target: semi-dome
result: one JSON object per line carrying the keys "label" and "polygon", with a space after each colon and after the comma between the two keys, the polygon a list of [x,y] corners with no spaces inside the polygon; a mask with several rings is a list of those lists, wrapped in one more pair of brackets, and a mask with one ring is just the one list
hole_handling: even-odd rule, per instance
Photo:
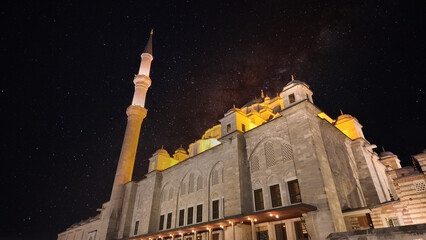
{"label": "semi-dome", "polygon": [[187,152],[182,146],[175,150],[175,153],[180,153],[178,152],[183,153],[187,154]]}

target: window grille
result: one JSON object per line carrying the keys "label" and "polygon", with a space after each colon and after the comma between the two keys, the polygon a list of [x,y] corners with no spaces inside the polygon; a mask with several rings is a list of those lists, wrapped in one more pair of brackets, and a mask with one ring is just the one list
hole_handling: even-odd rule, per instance
{"label": "window grille", "polygon": [[426,185],[424,181],[418,181],[414,183],[416,191],[417,192],[421,192],[426,191]]}
{"label": "window grille", "polygon": [[292,149],[290,144],[282,144],[282,152],[283,160],[284,162],[288,161],[292,161],[293,160],[293,156]]}
{"label": "window grille", "polygon": [[258,156],[253,156],[251,162],[251,171],[254,172],[259,170],[260,168],[259,160]]}
{"label": "window grille", "polygon": [[266,142],[264,146],[265,148],[266,164],[268,168],[274,166],[277,162],[274,151],[274,146],[273,142],[269,141],[267,142]]}

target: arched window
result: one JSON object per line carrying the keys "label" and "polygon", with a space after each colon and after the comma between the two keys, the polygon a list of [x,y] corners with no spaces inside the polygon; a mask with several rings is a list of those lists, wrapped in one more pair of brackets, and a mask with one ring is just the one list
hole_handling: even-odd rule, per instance
{"label": "arched window", "polygon": [[266,164],[268,168],[273,166],[277,163],[274,150],[274,146],[273,142],[269,141],[267,142],[266,142],[264,146],[265,150]]}
{"label": "arched window", "polygon": [[197,191],[202,189],[203,187],[202,177],[200,174],[197,179]]}
{"label": "arched window", "polygon": [[173,199],[173,188],[170,188],[169,193],[169,200]]}
{"label": "arched window", "polygon": [[188,189],[188,193],[192,193],[194,190],[194,175],[192,172],[189,176],[189,182]]}
{"label": "arched window", "polygon": [[186,192],[186,184],[183,182],[182,181],[181,188],[181,195],[184,195]]}
{"label": "arched window", "polygon": [[253,156],[251,162],[251,171],[254,172],[259,170],[260,168],[259,160],[258,156]]}
{"label": "arched window", "polygon": [[218,172],[215,168],[212,173],[212,185],[215,185],[219,183],[219,179]]}

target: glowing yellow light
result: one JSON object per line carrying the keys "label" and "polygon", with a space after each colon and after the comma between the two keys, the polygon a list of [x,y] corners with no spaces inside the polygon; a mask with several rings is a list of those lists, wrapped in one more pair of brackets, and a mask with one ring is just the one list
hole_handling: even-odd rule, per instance
{"label": "glowing yellow light", "polygon": [[255,222],[257,222],[257,219],[254,219]]}
{"label": "glowing yellow light", "polygon": [[251,220],[250,216],[249,218],[248,216],[248,220]]}
{"label": "glowing yellow light", "polygon": [[276,218],[279,218],[278,214],[277,216],[276,214]]}
{"label": "glowing yellow light", "polygon": [[274,214],[270,214],[271,218],[273,215]]}
{"label": "glowing yellow light", "polygon": [[227,222],[230,224],[233,222],[229,221]]}
{"label": "glowing yellow light", "polygon": [[223,228],[223,225],[220,225],[221,228]]}

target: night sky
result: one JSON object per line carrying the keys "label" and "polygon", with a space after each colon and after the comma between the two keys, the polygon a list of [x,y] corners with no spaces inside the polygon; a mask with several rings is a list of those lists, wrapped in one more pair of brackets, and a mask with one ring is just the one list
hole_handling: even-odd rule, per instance
{"label": "night sky", "polygon": [[181,144],[186,148],[219,120],[234,104],[238,107],[259,96],[261,88],[270,96],[275,96],[292,77],[310,84],[316,106],[335,119],[341,110],[356,117],[364,127],[365,137],[373,144],[397,154],[405,166],[411,164],[411,155],[419,153],[425,148],[425,68],[424,9],[408,1],[378,1],[320,1],[303,3],[299,1],[238,1],[202,3],[198,1],[121,1],[93,3],[89,0],[81,4],[70,1],[52,1],[48,3],[10,1],[1,5],[2,32],[0,36],[2,62],[0,93],[1,137],[2,185],[0,239],[56,239],[56,235],[74,223],[97,214],[96,209],[109,199],[126,123],[126,110],[133,96],[133,77],[138,71],[140,60],[150,29],[154,28],[151,76],[152,84],[147,94],[148,115],[143,123],[133,179],[140,179],[146,171],[147,159],[162,145],[172,154]]}

